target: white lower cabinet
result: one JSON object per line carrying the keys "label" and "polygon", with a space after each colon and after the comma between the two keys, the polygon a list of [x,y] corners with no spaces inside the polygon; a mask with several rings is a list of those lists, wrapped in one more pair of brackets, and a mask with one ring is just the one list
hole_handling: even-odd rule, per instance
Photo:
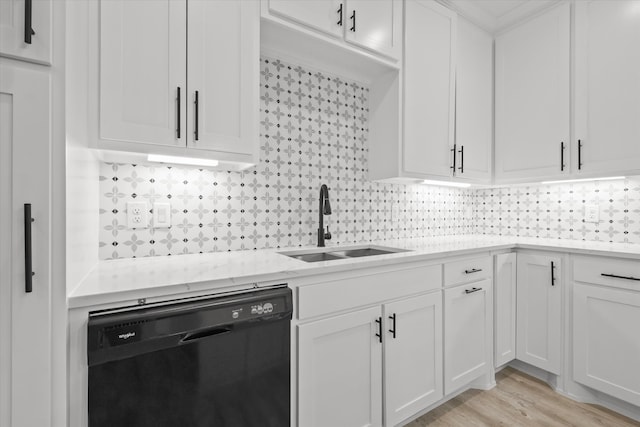
{"label": "white lower cabinet", "polygon": [[638,366],[640,359],[640,335],[637,328],[640,323],[640,292],[576,283],[573,290],[573,346],[574,380],[587,386],[640,407],[640,370]]}
{"label": "white lower cabinet", "polygon": [[562,333],[561,293],[562,287],[562,258],[557,256],[549,256],[541,254],[524,254],[520,253],[517,260],[517,359],[554,374],[560,374],[561,363]]}
{"label": "white lower cabinet", "polygon": [[299,356],[298,370],[299,390],[299,426],[314,427],[382,426],[382,344],[379,336],[381,331],[382,309],[379,305],[372,308],[361,310],[298,326]]}
{"label": "white lower cabinet", "polygon": [[491,289],[491,278],[480,281],[445,289],[444,294],[444,391],[446,395],[468,384],[478,377],[487,372],[490,363],[487,357],[487,339],[491,325],[490,303]]}
{"label": "white lower cabinet", "polygon": [[499,367],[516,358],[516,287],[517,257],[516,253],[507,253],[496,256],[495,270],[494,341],[494,346],[495,367]]}
{"label": "white lower cabinet", "polygon": [[384,305],[384,315],[387,323],[384,344],[385,426],[393,426],[433,404],[443,397],[442,356],[442,299],[440,290],[432,293],[395,302]]}

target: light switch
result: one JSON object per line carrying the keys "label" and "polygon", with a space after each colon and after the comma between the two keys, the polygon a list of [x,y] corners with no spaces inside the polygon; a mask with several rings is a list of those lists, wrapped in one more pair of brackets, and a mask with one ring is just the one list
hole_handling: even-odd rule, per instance
{"label": "light switch", "polygon": [[600,221],[600,214],[599,205],[595,204],[586,204],[584,207],[584,214],[585,222],[595,223],[599,223]]}
{"label": "light switch", "polygon": [[171,228],[171,208],[170,203],[154,203],[153,207],[154,223],[154,228]]}

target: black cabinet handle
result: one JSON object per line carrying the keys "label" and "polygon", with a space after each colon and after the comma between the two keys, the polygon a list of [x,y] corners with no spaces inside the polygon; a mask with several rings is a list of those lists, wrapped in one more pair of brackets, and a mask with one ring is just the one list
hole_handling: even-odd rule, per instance
{"label": "black cabinet handle", "polygon": [[378,325],[378,332],[374,335],[377,337],[378,337],[380,343],[382,343],[382,317],[378,317],[375,321]]}
{"label": "black cabinet handle", "polygon": [[561,142],[561,171],[564,171],[565,165],[564,155],[565,151],[565,147],[564,142]]}
{"label": "black cabinet handle", "polygon": [[582,161],[582,147],[583,145],[580,139],[578,141],[578,169],[581,170],[583,164]]}
{"label": "black cabinet handle", "polygon": [[551,263],[551,285],[554,286],[555,286],[555,279],[556,281],[555,274],[555,264],[552,260]]}
{"label": "black cabinet handle", "polygon": [[460,167],[457,169],[459,169],[461,174],[465,173],[464,172],[464,146],[461,146],[459,151],[457,152],[461,154],[460,159],[461,159],[460,163]]}
{"label": "black cabinet handle", "polygon": [[177,107],[177,119],[176,134],[176,138],[179,139],[181,138],[181,88],[177,86],[177,94],[176,99]]}
{"label": "black cabinet handle", "polygon": [[640,281],[640,278],[638,278],[630,276],[621,276],[613,274],[603,273],[602,272],[601,276],[613,278],[623,279],[625,280]]}
{"label": "black cabinet handle", "polygon": [[35,274],[32,267],[32,224],[35,220],[31,217],[31,203],[24,204],[24,225],[25,247],[25,293],[32,293],[32,279]]}
{"label": "black cabinet handle", "polygon": [[195,91],[194,105],[195,109],[194,119],[195,119],[194,137],[195,141],[199,141],[199,92]]}
{"label": "black cabinet handle", "polygon": [[473,287],[472,289],[466,289],[465,292],[467,294],[469,294],[477,292],[482,290],[482,288],[477,288]]}
{"label": "black cabinet handle", "polygon": [[32,0],[25,0],[24,28],[24,42],[27,44],[32,44],[32,35],[36,34],[32,27]]}
{"label": "black cabinet handle", "polygon": [[452,166],[450,166],[450,168],[455,174],[456,166],[456,153],[457,147],[455,143],[452,149],[450,149],[453,158],[452,161]]}
{"label": "black cabinet handle", "polygon": [[342,26],[343,24],[343,4],[341,3],[339,8],[337,12],[339,16],[339,19],[337,23],[338,26]]}
{"label": "black cabinet handle", "polygon": [[396,313],[392,314],[394,315],[389,316],[389,319],[392,320],[392,327],[389,331],[394,339],[396,338]]}
{"label": "black cabinet handle", "polygon": [[465,274],[471,274],[483,271],[482,269],[478,269],[474,268],[470,270],[464,270]]}
{"label": "black cabinet handle", "polygon": [[352,20],[352,25],[350,29],[350,31],[355,32],[356,30],[356,11],[354,10],[350,19]]}

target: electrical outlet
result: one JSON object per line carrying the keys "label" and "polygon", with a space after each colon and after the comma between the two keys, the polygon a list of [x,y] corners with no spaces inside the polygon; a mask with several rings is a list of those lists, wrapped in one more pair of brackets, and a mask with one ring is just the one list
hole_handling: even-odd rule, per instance
{"label": "electrical outlet", "polygon": [[148,210],[146,202],[127,202],[127,224],[129,229],[137,229],[148,228]]}
{"label": "electrical outlet", "polygon": [[600,221],[600,214],[599,205],[595,204],[586,204],[584,207],[584,216],[585,222],[595,223],[599,223]]}
{"label": "electrical outlet", "polygon": [[153,203],[153,228],[171,228],[171,207],[170,203]]}

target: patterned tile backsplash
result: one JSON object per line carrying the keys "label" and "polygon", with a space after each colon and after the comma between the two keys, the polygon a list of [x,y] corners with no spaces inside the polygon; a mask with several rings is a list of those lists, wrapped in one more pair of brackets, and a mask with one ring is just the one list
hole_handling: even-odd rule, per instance
{"label": "patterned tile backsplash", "polygon": [[[574,183],[522,186],[503,188],[476,190],[474,196],[474,221],[476,233],[493,235],[567,239],[640,244],[640,177],[623,179]],[[600,223],[584,222],[586,205],[597,205],[599,209]]]}
{"label": "patterned tile backsplash", "polygon": [[[327,184],[333,213],[324,219],[333,236],[332,243],[358,243],[389,239],[478,233],[495,235],[544,237],[640,243],[640,181],[636,179],[570,184],[470,190],[426,186],[373,183],[367,180],[368,88],[356,82],[288,64],[276,59],[261,58],[261,161],[255,168],[242,172],[221,172],[194,168],[105,163],[100,164],[100,214],[99,259],[315,245],[318,222],[318,198],[321,184]],[[170,202],[172,227],[152,228],[127,229],[126,202],[145,200],[150,208],[154,202]],[[595,224],[582,222],[584,204],[600,204],[602,222]]]}
{"label": "patterned tile backsplash", "polygon": [[[273,248],[315,244],[318,224],[318,200],[321,183],[327,184],[333,213],[324,219],[333,236],[332,242],[356,243],[388,239],[473,233],[473,191],[426,186],[373,183],[367,180],[368,88],[358,83],[268,58],[261,58],[261,161],[255,168],[242,172],[220,172],[195,168],[102,163],[100,167],[100,211],[99,258],[106,259],[248,249]],[[150,208],[154,202],[170,202],[172,211],[171,228],[127,229],[126,202],[145,200]]]}

